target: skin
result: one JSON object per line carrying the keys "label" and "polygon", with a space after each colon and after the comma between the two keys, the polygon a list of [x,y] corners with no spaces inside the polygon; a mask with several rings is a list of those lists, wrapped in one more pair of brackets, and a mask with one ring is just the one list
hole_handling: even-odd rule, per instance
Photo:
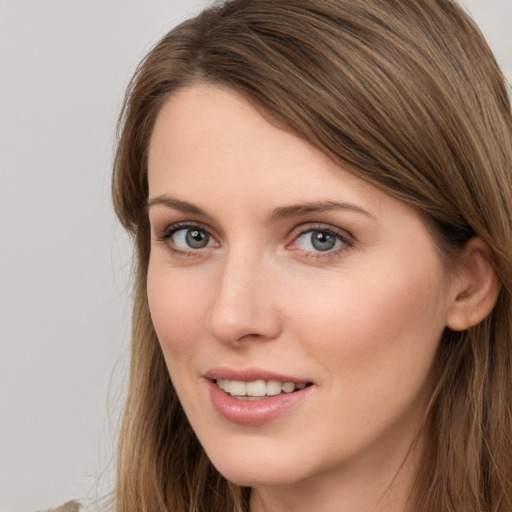
{"label": "skin", "polygon": [[[307,142],[269,123],[246,99],[231,90],[213,85],[199,85],[178,91],[164,105],[156,121],[149,151],[149,212],[152,240],[147,289],[151,314],[171,377],[193,429],[214,465],[226,478],[240,485],[252,486],[251,511],[382,512],[404,511],[418,457],[415,449],[408,453],[434,384],[435,357],[440,338],[449,320],[460,287],[457,279],[446,271],[428,231],[417,211],[343,169]],[[278,418],[257,427],[231,423],[214,411],[203,374],[218,366],[264,369],[303,378],[314,383],[307,398]],[[281,210],[285,207],[326,201],[348,203],[350,207],[311,211]],[[319,252],[311,242],[311,229],[330,234],[336,241],[334,249]],[[189,248],[186,240],[187,229],[201,229],[211,237],[203,249]]]}

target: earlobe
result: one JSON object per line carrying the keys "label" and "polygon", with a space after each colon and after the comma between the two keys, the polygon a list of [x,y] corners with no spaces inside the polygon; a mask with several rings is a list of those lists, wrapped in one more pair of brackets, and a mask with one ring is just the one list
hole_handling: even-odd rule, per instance
{"label": "earlobe", "polygon": [[481,238],[475,237],[469,241],[465,248],[459,267],[457,286],[447,319],[447,327],[455,331],[463,331],[481,322],[493,309],[497,301],[501,285],[493,263],[493,255],[489,247]]}

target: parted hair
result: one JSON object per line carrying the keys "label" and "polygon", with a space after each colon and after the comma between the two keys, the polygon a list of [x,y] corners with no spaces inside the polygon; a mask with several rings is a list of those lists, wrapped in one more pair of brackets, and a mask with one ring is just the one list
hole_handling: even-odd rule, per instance
{"label": "parted hair", "polygon": [[150,247],[148,216],[147,152],[155,120],[163,104],[179,89],[199,83],[213,83],[232,88],[260,108],[269,119],[313,144],[337,163],[396,198],[420,210],[447,267],[453,266],[470,238],[480,236],[490,247],[501,288],[496,307],[481,323],[463,332],[445,331],[438,347],[436,385],[421,426],[422,456],[410,498],[410,508],[416,512],[511,512],[512,504],[512,118],[506,81],[477,26],[453,0],[229,0],[217,3],[169,31],[141,62],[128,88],[119,123],[119,135],[113,175],[113,200],[119,220],[134,237],[136,251],[132,343],[129,390],[119,442],[116,496],[117,512],[248,512],[249,490],[229,483],[214,469],[189,425],[171,383],[150,316],[146,292],[146,278]]}

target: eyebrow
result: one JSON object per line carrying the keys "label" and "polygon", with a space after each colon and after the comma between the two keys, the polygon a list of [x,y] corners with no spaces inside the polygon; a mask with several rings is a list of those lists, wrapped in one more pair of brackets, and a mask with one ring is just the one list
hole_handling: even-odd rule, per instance
{"label": "eyebrow", "polygon": [[[372,213],[353,203],[326,200],[320,201],[310,202],[275,208],[270,215],[270,221],[277,221],[287,219],[287,218],[328,211],[337,210],[349,211],[365,215],[370,218],[375,219],[375,217]],[[211,218],[211,216],[199,207],[189,202],[181,200],[165,195],[161,196],[157,196],[149,200],[147,206],[148,211],[152,207],[158,205],[177,210],[189,214]]]}
{"label": "eyebrow", "polygon": [[319,201],[275,208],[270,217],[273,220],[280,220],[292,217],[334,210],[340,210],[349,211],[365,215],[370,218],[375,219],[375,215],[359,206],[353,203],[325,200],[327,201]]}
{"label": "eyebrow", "polygon": [[147,210],[154,206],[158,205],[163,206],[177,210],[189,214],[202,216],[208,218],[212,217],[203,210],[197,206],[191,203],[168,196],[156,196],[148,201],[147,206]]}

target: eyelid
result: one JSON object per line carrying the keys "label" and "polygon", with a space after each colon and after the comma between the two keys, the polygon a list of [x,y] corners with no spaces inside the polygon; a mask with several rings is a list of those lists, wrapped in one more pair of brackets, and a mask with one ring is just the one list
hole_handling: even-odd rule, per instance
{"label": "eyelid", "polygon": [[196,221],[179,221],[168,224],[166,224],[164,228],[155,233],[155,239],[158,241],[163,241],[171,236],[176,232],[182,229],[198,229],[207,232],[210,236],[216,240],[218,238],[212,229],[208,226],[200,222]]}
{"label": "eyelid", "polygon": [[[290,235],[292,239],[291,242],[287,243],[286,248],[300,252],[301,252],[310,257],[321,258],[331,258],[336,256],[340,252],[344,251],[353,246],[355,239],[351,233],[344,229],[339,228],[330,224],[320,223],[311,223],[309,224],[302,224],[294,229]],[[292,247],[301,236],[314,231],[330,233],[342,241],[342,246],[325,251],[309,251],[302,249]]]}
{"label": "eyelid", "polygon": [[[156,241],[165,244],[172,254],[180,256],[190,257],[199,256],[212,249],[221,246],[216,235],[210,227],[200,222],[194,221],[178,221],[165,226],[166,227],[158,232],[155,236]],[[186,249],[172,243],[172,238],[174,234],[181,230],[192,230],[197,229],[206,232],[209,236],[215,242],[215,246],[208,245],[203,248],[192,248]]]}
{"label": "eyelid", "polygon": [[301,224],[293,229],[290,236],[294,239],[306,233],[313,231],[323,231],[331,233],[349,242],[353,242],[355,238],[348,230],[340,228],[331,224],[319,222],[312,222],[310,223],[305,223]]}

